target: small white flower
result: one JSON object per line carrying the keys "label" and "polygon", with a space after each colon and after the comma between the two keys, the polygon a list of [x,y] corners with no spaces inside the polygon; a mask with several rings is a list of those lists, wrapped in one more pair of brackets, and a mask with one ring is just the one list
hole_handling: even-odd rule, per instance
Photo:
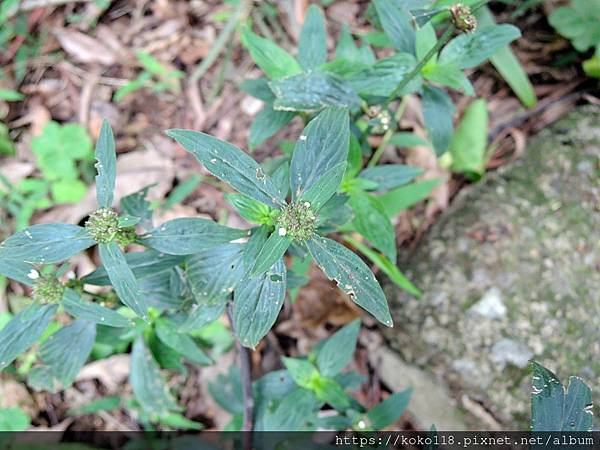
{"label": "small white flower", "polygon": [[278,229],[278,232],[279,236],[286,236],[287,232],[288,231],[284,228],[282,227]]}
{"label": "small white flower", "polygon": [[304,202],[304,207],[306,208],[310,208],[311,205],[310,202]]}
{"label": "small white flower", "polygon": [[34,269],[30,269],[32,270],[28,273],[27,277],[33,280],[35,280],[39,278],[39,276],[40,276],[38,271]]}
{"label": "small white flower", "polygon": [[360,420],[358,423],[358,428],[360,429],[364,429],[366,428],[366,424],[364,420]]}

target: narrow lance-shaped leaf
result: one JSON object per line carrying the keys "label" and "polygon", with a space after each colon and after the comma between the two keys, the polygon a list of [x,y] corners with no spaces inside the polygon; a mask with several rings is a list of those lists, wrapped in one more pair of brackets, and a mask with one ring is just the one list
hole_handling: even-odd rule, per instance
{"label": "narrow lance-shaped leaf", "polygon": [[110,126],[107,120],[104,120],[96,146],[95,155],[97,161],[96,166],[97,171],[96,182],[96,193],[97,201],[100,207],[111,207],[113,200],[113,193],[115,185],[116,173],[116,157],[114,137]]}
{"label": "narrow lance-shaped leaf", "polygon": [[251,276],[256,276],[264,273],[283,256],[293,241],[293,238],[287,235],[281,235],[278,230],[275,230],[269,237],[263,246],[256,259],[256,261],[251,271]]}
{"label": "narrow lance-shaped leaf", "polygon": [[294,57],[273,42],[267,39],[258,36],[248,29],[245,29],[241,35],[242,44],[248,49],[253,60],[264,72],[270,79],[275,79],[300,73],[302,69]]}
{"label": "narrow lance-shaped leaf", "polygon": [[102,306],[98,304],[84,301],[77,292],[69,288],[66,288],[61,303],[67,312],[74,317],[88,321],[93,322],[112,327],[125,327],[132,326],[133,322],[124,316],[113,310]]}
{"label": "narrow lance-shaped leaf", "polygon": [[360,320],[357,319],[339,330],[325,341],[318,351],[316,363],[322,376],[332,377],[340,373],[342,369],[350,363],[355,350],[360,328]]}
{"label": "narrow lance-shaped leaf", "polygon": [[48,338],[40,348],[40,356],[44,363],[49,366],[49,370],[53,377],[57,379],[61,387],[65,388],[71,385],[90,354],[93,346],[96,334],[96,323],[85,320],[77,320],[61,328]]}
{"label": "narrow lance-shaped leaf", "polygon": [[[391,95],[395,88],[405,77],[409,73],[413,70],[417,63],[416,59],[412,54],[406,53],[399,53],[390,57],[379,60],[375,64],[353,74],[349,77],[347,81],[358,94],[364,97],[370,97],[374,96],[385,97]],[[414,92],[419,89],[422,80],[420,76],[415,76],[399,94],[402,95]]]}
{"label": "narrow lance-shaped leaf", "polygon": [[314,184],[302,194],[300,200],[309,202],[313,211],[318,212],[336,192],[340,185],[343,179],[347,164],[347,162],[345,161],[336,165],[323,174],[323,176]]}
{"label": "narrow lance-shaped leaf", "polygon": [[409,388],[400,392],[396,392],[375,406],[367,413],[367,417],[369,420],[370,428],[374,430],[380,430],[391,425],[399,419],[405,411],[408,405],[413,390]]}
{"label": "narrow lance-shaped leaf", "polygon": [[455,110],[455,108],[449,95],[443,90],[439,88],[430,86],[424,86],[422,97],[424,118],[427,131],[434,145],[437,156],[443,154],[449,146],[453,131],[453,124],[452,120]]}
{"label": "narrow lance-shaped leaf", "polygon": [[150,203],[146,198],[148,191],[151,186],[148,186],[140,190],[124,197],[120,201],[120,205],[122,213],[139,218],[142,226],[147,229],[152,228],[152,212]]}
{"label": "narrow lance-shaped leaf", "polygon": [[95,244],[84,228],[75,225],[59,223],[53,224],[42,224],[34,225],[16,233],[0,244],[0,259],[15,260],[19,262],[49,264],[62,261],[78,253]]}
{"label": "narrow lance-shaped leaf", "polygon": [[297,115],[293,112],[285,111],[277,111],[274,109],[272,104],[266,104],[263,108],[256,116],[250,128],[249,139],[249,146],[251,150],[255,148],[262,143],[275,134],[292,120]]}
{"label": "narrow lance-shaped leaf", "polygon": [[307,244],[308,249],[318,265],[322,269],[329,279],[336,281],[340,289],[351,297],[354,302],[370,313],[378,320],[384,324],[391,327],[393,324],[386,299],[382,289],[369,268],[357,255],[342,245],[330,239],[315,235]]}
{"label": "narrow lance-shaped leaf", "polygon": [[370,167],[365,169],[360,173],[359,177],[365,179],[373,181],[378,184],[375,190],[379,192],[395,188],[408,183],[423,172],[422,168],[398,164],[389,164],[380,166]]}
{"label": "narrow lance-shaped leaf", "polygon": [[131,369],[129,379],[136,399],[146,412],[160,416],[179,408],[173,397],[169,391],[164,378],[160,371],[159,367],[146,346],[143,337],[139,336],[134,343],[131,355]]}
{"label": "narrow lance-shaped leaf", "polygon": [[197,253],[228,242],[247,236],[247,231],[230,228],[219,224],[213,221],[199,218],[178,218],[166,222],[159,226],[142,237],[141,243],[161,252],[173,255],[185,255]]}
{"label": "narrow lance-shaped leaf", "polygon": [[2,275],[27,285],[32,285],[39,274],[33,265],[24,262],[0,258],[0,275]]}
{"label": "narrow lance-shaped leaf", "polygon": [[212,363],[211,358],[202,351],[196,344],[191,337],[178,331],[174,323],[163,317],[157,320],[156,325],[156,333],[159,339],[167,346],[183,356],[191,362],[202,365],[208,365]]}
{"label": "narrow lance-shaped leaf", "polygon": [[213,305],[202,305],[194,304],[185,322],[179,326],[179,331],[184,332],[191,332],[199,329],[203,326],[216,320],[224,314],[226,304],[225,300]]}
{"label": "narrow lance-shaped leaf", "polygon": [[488,116],[486,99],[478,99],[471,103],[465,111],[463,117],[452,138],[449,149],[452,159],[452,171],[465,173],[468,177],[477,178],[481,177],[485,171],[485,167],[487,160],[486,152],[487,146]]}
{"label": "narrow lance-shaped leaf", "polygon": [[284,302],[286,283],[286,268],[281,258],[269,271],[260,276],[243,280],[234,292],[233,322],[235,333],[243,346],[255,348],[258,343],[268,332],[275,322]]}
{"label": "narrow lance-shaped leaf", "polygon": [[347,160],[349,145],[349,122],[348,113],[346,109],[329,108],[322,112],[308,124],[301,134],[294,151],[291,163],[290,174],[290,183],[293,201],[297,200],[323,176],[329,170]]}
{"label": "narrow lance-shaped leaf", "polygon": [[0,371],[6,367],[19,355],[33,345],[45,330],[57,309],[56,305],[42,305],[34,303],[14,316],[10,322],[0,330]]}
{"label": "narrow lance-shaped leaf", "polygon": [[390,0],[375,0],[374,4],[382,26],[386,34],[391,40],[395,48],[401,52],[406,52],[414,54],[415,50],[415,31],[412,25],[412,18],[410,13],[406,10],[399,6],[401,2],[397,2]]}
{"label": "narrow lance-shaped leaf", "polygon": [[323,14],[319,8],[314,5],[310,5],[307,11],[301,31],[298,47],[298,60],[301,66],[306,70],[311,70],[316,68],[325,63],[327,59],[327,34]]}
{"label": "narrow lance-shaped leaf", "polygon": [[177,141],[182,147],[192,154],[216,177],[229,184],[241,193],[245,194],[268,205],[276,207],[285,203],[280,192],[271,179],[254,160],[240,149],[231,144],[203,133],[177,129],[171,129],[165,133]]}
{"label": "narrow lance-shaped leaf", "polygon": [[126,260],[121,250],[115,242],[108,243],[99,245],[100,257],[107,273],[120,300],[129,307],[140,317],[144,320],[148,319],[147,304],[136,279],[132,271],[127,264]]}

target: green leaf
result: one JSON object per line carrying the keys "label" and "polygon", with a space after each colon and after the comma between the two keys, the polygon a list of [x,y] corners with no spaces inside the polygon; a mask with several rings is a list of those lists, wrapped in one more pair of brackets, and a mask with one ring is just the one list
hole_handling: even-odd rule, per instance
{"label": "green leaf", "polygon": [[378,320],[384,324],[391,327],[393,323],[384,293],[375,277],[368,267],[360,258],[347,248],[333,240],[315,235],[312,239],[307,242],[307,246],[313,258],[329,279],[336,281],[340,289],[351,297],[354,302],[370,313]]}
{"label": "green leaf", "polygon": [[185,321],[178,329],[182,332],[193,332],[210,323],[216,320],[224,314],[226,305],[225,300],[221,302],[213,305],[202,305],[194,304]]}
{"label": "green leaf", "polygon": [[275,79],[297,74],[302,71],[301,67],[297,61],[290,54],[270,40],[258,36],[248,29],[242,31],[241,37],[242,43],[249,52],[253,60],[264,72],[270,79]]}
{"label": "green leaf", "polygon": [[67,412],[68,415],[77,416],[87,414],[94,414],[101,411],[109,411],[114,410],[119,408],[121,404],[121,397],[117,396],[106,396],[92,401],[81,406],[70,408]]}
{"label": "green leaf", "polygon": [[272,104],[266,104],[260,112],[256,116],[250,128],[249,141],[249,145],[250,149],[254,149],[275,134],[292,120],[297,115],[293,112],[285,111],[278,111],[273,108]]}
{"label": "green leaf", "polygon": [[33,265],[23,262],[0,258],[0,275],[19,281],[21,283],[28,285],[33,285],[35,276],[39,274]]}
{"label": "green leaf", "polygon": [[452,119],[455,112],[455,108],[449,95],[443,90],[439,88],[430,86],[424,86],[422,96],[423,112],[426,128],[438,156],[444,153],[448,149],[453,132],[453,123]]}
{"label": "green leaf", "polygon": [[292,194],[292,200],[295,201],[314,185],[332,168],[347,160],[349,144],[349,124],[348,113],[346,109],[329,108],[320,113],[306,126],[295,146],[290,169],[290,183]]}
{"label": "green leaf", "polygon": [[[397,86],[415,67],[417,62],[414,56],[408,53],[399,53],[390,57],[382,59],[372,66],[351,75],[347,80],[354,90],[363,97],[370,97],[374,96],[387,97],[392,94]],[[414,92],[418,90],[422,81],[420,76],[416,76],[399,94],[403,95]]]}
{"label": "green leaf", "polygon": [[307,422],[316,420],[316,411],[319,405],[315,396],[311,391],[304,389],[297,389],[285,396],[275,409],[268,412],[264,419],[263,428],[264,431],[296,431],[306,429]]}
{"label": "green leaf", "polygon": [[131,355],[131,366],[129,378],[135,397],[138,402],[147,413],[161,416],[179,408],[169,390],[157,364],[144,342],[143,338],[139,336],[134,343]]}
{"label": "green leaf", "polygon": [[419,298],[422,294],[421,291],[410,282],[398,268],[398,267],[383,255],[371,249],[357,240],[347,235],[344,239],[348,242],[382,270],[396,285],[413,295]]}
{"label": "green leaf", "polygon": [[99,207],[111,207],[113,200],[113,192],[115,187],[116,173],[116,156],[114,136],[111,128],[107,120],[104,120],[96,146],[95,154],[97,162],[95,167],[98,173],[96,177],[96,196]]}
{"label": "green leaf", "polygon": [[133,322],[124,316],[113,310],[102,306],[96,303],[83,301],[77,292],[67,287],[61,302],[67,313],[77,318],[104,325],[114,327],[129,327],[133,325]]}
{"label": "green leaf", "polygon": [[275,80],[270,82],[270,86],[276,97],[273,106],[275,110],[286,111],[316,112],[328,107],[338,107],[356,110],[360,107],[360,99],[350,84],[335,74],[318,71],[313,71]]}
{"label": "green leaf", "polygon": [[155,324],[155,328],[157,336],[164,344],[183,356],[191,362],[201,365],[209,365],[213,362],[210,357],[196,345],[192,338],[185,334],[179,332],[173,322],[163,317],[157,320]]}
{"label": "green leaf", "polygon": [[383,206],[389,218],[393,217],[403,210],[407,209],[411,206],[425,199],[430,195],[434,188],[441,184],[444,179],[437,178],[435,179],[429,179],[415,182],[408,185],[399,187],[382,195],[378,196],[378,199]]}
{"label": "green leaf", "polygon": [[42,305],[34,303],[14,316],[11,321],[0,330],[0,371],[7,367],[14,359],[34,344],[46,329],[57,309],[56,305]]}
{"label": "green leaf", "polygon": [[307,70],[311,70],[315,69],[326,62],[327,58],[327,35],[323,13],[316,5],[310,5],[306,13],[300,35],[298,46],[298,60],[303,69]]}
{"label": "green leaf", "polygon": [[229,184],[238,191],[266,204],[275,207],[285,203],[281,193],[276,187],[271,179],[255,161],[241,150],[233,145],[203,133],[177,129],[171,129],[165,133],[174,139],[184,148],[195,156],[213,175]]}
{"label": "green leaf", "polygon": [[[136,279],[139,280],[166,271],[184,262],[186,258],[180,255],[169,255],[153,250],[147,250],[143,252],[126,253],[125,259],[128,266],[132,271]],[[96,270],[82,278],[83,283],[104,286],[112,284],[103,265],[96,269]]]}
{"label": "green leaf", "polygon": [[11,407],[9,408],[0,408],[0,432],[8,432],[25,431],[31,426],[31,417],[19,407]]}
{"label": "green leaf", "polygon": [[52,182],[50,185],[51,193],[53,200],[58,204],[63,204],[76,203],[82,200],[85,196],[87,192],[87,186],[81,180],[75,179],[65,179]]}
{"label": "green leaf", "polygon": [[399,392],[394,393],[371,409],[367,414],[372,430],[381,430],[393,424],[400,418],[407,408],[413,390],[409,388]]}
{"label": "green leaf", "polygon": [[107,244],[100,244],[99,249],[100,257],[109,278],[120,300],[129,307],[140,317],[146,321],[148,318],[148,308],[137,281],[123,254],[118,245],[114,241]]}
{"label": "green leaf", "polygon": [[536,362],[532,362],[533,372],[531,404],[532,416],[532,431],[555,431],[578,432],[591,431],[593,424],[592,401],[592,394],[590,388],[578,377],[570,377],[567,390],[553,373]]}
{"label": "green leaf", "polygon": [[94,240],[90,238],[85,229],[76,225],[57,223],[52,224],[42,224],[34,225],[16,233],[0,244],[0,259],[7,259],[30,263],[49,264],[63,261],[95,244]]}
{"label": "green leaf", "polygon": [[159,422],[164,425],[170,428],[176,429],[189,430],[200,430],[204,428],[203,424],[188,419],[184,416],[178,413],[168,413],[159,417]]}
{"label": "green leaf", "polygon": [[242,344],[247,347],[255,348],[258,343],[268,332],[275,322],[284,302],[286,285],[286,268],[281,258],[271,269],[264,274],[259,276],[243,280],[234,292],[233,319],[233,326],[235,333]]}
{"label": "green leaf", "polygon": [[300,200],[309,202],[313,211],[318,212],[336,192],[340,185],[343,179],[347,164],[348,162],[344,161],[328,169],[316,183],[301,194]]}
{"label": "green leaf", "polygon": [[399,132],[393,134],[389,141],[389,144],[401,148],[409,148],[419,146],[431,146],[427,141],[415,134],[410,132]]}
{"label": "green leaf", "polygon": [[196,218],[178,218],[166,222],[149,232],[140,239],[141,243],[161,252],[173,255],[185,255],[197,253],[228,242],[247,236],[247,231],[230,228],[219,224],[211,220]]}
{"label": "green leaf", "polygon": [[384,165],[366,168],[360,173],[359,177],[377,183],[377,187],[375,190],[379,192],[389,190],[407,184],[415,178],[423,173],[422,168],[399,164],[390,164],[388,165]]}
{"label": "green leaf", "polygon": [[318,399],[330,405],[335,409],[343,412],[350,407],[350,399],[348,395],[336,380],[325,377],[318,377],[313,380],[311,388],[316,395]]}
{"label": "green leaf", "polygon": [[473,96],[475,95],[473,86],[462,70],[457,67],[454,63],[446,63],[444,64],[435,64],[423,70],[422,73],[423,77],[429,81],[445,86],[450,87],[460,92],[464,92],[466,95]]}
{"label": "green leaf", "polygon": [[455,132],[449,147],[449,150],[452,156],[452,171],[459,172],[475,178],[480,178],[485,172],[487,142],[488,121],[487,102],[483,99],[478,99],[471,103],[465,111],[462,119]]}
{"label": "green leaf", "polygon": [[94,322],[90,322],[86,320],[76,320],[63,327],[49,337],[42,345],[39,352],[41,358],[48,367],[51,374],[58,382],[63,389],[70,386],[90,355],[96,334],[96,326]]}
{"label": "green leaf", "polygon": [[242,82],[239,87],[243,91],[256,98],[268,103],[272,103],[275,97],[269,86],[269,82],[268,78],[264,77],[260,77],[253,79],[247,79]]}
{"label": "green leaf", "polygon": [[307,389],[311,389],[311,383],[314,379],[319,377],[320,375],[316,367],[308,360],[295,358],[283,357],[282,360],[285,366],[295,383],[299,386]]}
{"label": "green leaf", "polygon": [[11,89],[4,89],[0,88],[0,100],[3,100],[9,102],[21,101],[25,99],[25,96],[19,92]]}
{"label": "green leaf", "polygon": [[[246,220],[251,223],[272,225],[273,219],[273,214],[274,210],[265,204],[243,194],[225,194],[225,197],[238,214]],[[289,178],[285,182],[289,182]]]}
{"label": "green leaf", "polygon": [[202,180],[201,176],[197,174],[193,174],[193,175],[189,177],[181,182],[169,193],[168,197],[165,201],[163,208],[165,209],[169,209],[182,202],[190,195],[194,192]]}
{"label": "green leaf", "polygon": [[357,319],[343,327],[325,341],[318,351],[317,356],[316,363],[319,370],[322,375],[328,377],[333,377],[340,373],[342,369],[350,363],[353,354],[355,350],[360,328],[360,320]]}
{"label": "green leaf", "polygon": [[[531,108],[537,103],[537,98],[535,92],[527,74],[512,50],[509,45],[507,45],[497,50],[490,58],[490,61],[526,107]],[[486,26],[495,24],[495,20],[493,15],[487,6],[477,9],[477,18],[481,26]]]}
{"label": "green leaf", "polygon": [[187,262],[186,273],[189,284],[196,301],[204,305],[213,304],[228,297],[244,275],[243,256],[244,245],[239,244],[224,244],[196,254]]}
{"label": "green leaf", "polygon": [[292,243],[293,239],[292,237],[287,235],[281,236],[276,229],[269,237],[262,247],[250,272],[250,276],[254,277],[263,274],[267,271],[279,260],[283,257],[286,251]]}
{"label": "green leaf", "polygon": [[570,6],[563,6],[555,9],[548,18],[550,24],[563,36],[571,40],[574,48],[580,52],[584,52],[595,46],[600,42],[600,38],[598,32],[598,18],[600,15],[600,9],[596,1],[580,0],[573,0]]}
{"label": "green leaf", "polygon": [[[437,38],[435,30],[432,24],[429,22],[418,28],[416,32],[415,43],[416,57],[419,61],[423,60],[428,53],[437,43]],[[437,54],[434,54],[424,67],[426,68],[437,64]]]}
{"label": "green leaf", "polygon": [[374,0],[374,4],[381,24],[386,34],[391,40],[395,48],[400,52],[405,52],[414,54],[415,50],[415,32],[412,26],[412,17],[409,12],[400,6],[399,3],[392,0]]}
{"label": "green leaf", "polygon": [[444,48],[440,54],[440,63],[453,63],[460,69],[464,69],[474,67],[481,64],[500,49],[521,36],[519,29],[512,25],[504,24],[482,27],[478,28],[474,33],[462,34],[451,40]]}
{"label": "green leaf", "polygon": [[350,196],[349,202],[354,212],[355,217],[353,222],[354,228],[374,246],[395,263],[397,256],[395,230],[386,214],[385,210],[383,206],[376,197],[365,193],[358,193]]}
{"label": "green leaf", "polygon": [[376,60],[371,48],[366,44],[359,48],[356,44],[348,26],[343,24],[335,51],[335,59],[332,63],[338,62],[342,63],[346,63],[347,69],[350,73],[375,64]]}
{"label": "green leaf", "polygon": [[151,208],[150,202],[146,200],[150,186],[143,188],[143,189],[121,198],[120,205],[122,213],[137,217],[141,219],[141,224],[144,228],[148,229],[152,228],[152,218],[153,214]]}

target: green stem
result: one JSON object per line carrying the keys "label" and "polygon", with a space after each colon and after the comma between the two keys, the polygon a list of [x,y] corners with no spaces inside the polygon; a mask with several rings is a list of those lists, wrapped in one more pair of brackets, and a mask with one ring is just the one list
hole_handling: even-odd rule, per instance
{"label": "green stem", "polygon": [[413,70],[405,77],[402,80],[394,90],[388,97],[382,105],[382,109],[386,109],[390,102],[394,100],[408,84],[411,80],[417,76],[433,56],[437,54],[441,49],[450,39],[456,28],[451,23],[440,38],[436,43],[429,51],[422,60],[420,60]]}

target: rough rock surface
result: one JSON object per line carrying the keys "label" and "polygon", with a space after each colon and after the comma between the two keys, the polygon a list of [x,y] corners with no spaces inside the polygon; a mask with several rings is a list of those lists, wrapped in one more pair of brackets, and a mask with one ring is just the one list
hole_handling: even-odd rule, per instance
{"label": "rough rock surface", "polygon": [[526,429],[529,418],[529,400],[530,386],[528,361],[533,358],[555,371],[565,382],[569,375],[580,375],[592,386],[600,386],[600,225],[600,108],[586,105],[531,140],[522,159],[486,177],[483,181],[464,191],[430,232],[415,254],[406,256],[400,267],[426,293],[419,300],[400,292],[390,284],[385,287],[392,305],[395,328],[387,332],[393,347],[408,364],[426,369],[449,384],[462,406],[478,417],[470,425],[494,427],[494,421],[503,428]]}

